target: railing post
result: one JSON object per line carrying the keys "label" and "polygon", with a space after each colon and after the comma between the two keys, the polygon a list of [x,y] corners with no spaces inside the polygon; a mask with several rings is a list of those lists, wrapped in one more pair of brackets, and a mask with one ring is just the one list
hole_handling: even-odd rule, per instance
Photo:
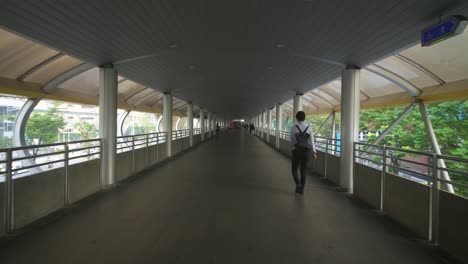
{"label": "railing post", "polygon": [[430,215],[431,229],[429,233],[429,238],[432,243],[436,245],[438,244],[438,237],[439,203],[439,188],[440,190],[438,175],[438,157],[435,152],[432,157],[432,163],[433,168],[432,169],[433,173],[432,178],[432,193],[430,201],[431,203],[431,209]]}
{"label": "railing post", "polygon": [[159,136],[160,134],[159,131],[156,135],[156,161],[159,161],[159,152],[160,144],[160,140]]}
{"label": "railing post", "polygon": [[323,178],[325,179],[329,178],[327,176],[327,168],[328,152],[328,148],[329,146],[328,141],[331,139],[326,138],[325,146],[325,150],[324,153],[325,151],[324,164],[324,174]]}
{"label": "railing post", "polygon": [[[99,156],[100,162],[102,165],[103,159],[103,138],[100,138],[99,141]],[[99,189],[102,190],[103,188],[102,182],[103,181],[99,180]],[[118,137],[116,140],[116,152],[119,151],[117,150],[118,146]],[[117,157],[117,153],[116,153],[116,157]],[[101,169],[100,172],[101,173],[102,173]],[[100,177],[101,179],[101,176]]]}
{"label": "railing post", "polygon": [[144,167],[148,167],[149,165],[149,137],[148,139],[149,135],[147,134],[145,134],[146,146],[146,166]]}
{"label": "railing post", "polygon": [[12,149],[7,149],[6,156],[6,169],[5,178],[6,176],[5,183],[5,223],[6,233],[10,232],[14,230],[14,200],[12,172]]}
{"label": "railing post", "polygon": [[67,206],[69,205],[69,146],[67,142],[64,145],[64,168],[65,172],[64,185],[64,205]]}
{"label": "railing post", "polygon": [[[356,142],[353,142],[353,152],[352,167],[353,175],[356,175],[356,158],[357,146]],[[353,186],[355,186],[355,177],[353,177]],[[353,192],[353,196],[355,196],[355,192]],[[341,159],[341,156],[340,157]]]}
{"label": "railing post", "polygon": [[384,212],[384,206],[385,188],[385,183],[387,167],[387,146],[385,145],[383,146],[382,161],[382,167],[381,184],[381,188],[380,207],[380,211],[383,212]]}
{"label": "railing post", "polygon": [[133,134],[131,138],[132,140],[132,171],[134,174],[135,170],[135,137]]}

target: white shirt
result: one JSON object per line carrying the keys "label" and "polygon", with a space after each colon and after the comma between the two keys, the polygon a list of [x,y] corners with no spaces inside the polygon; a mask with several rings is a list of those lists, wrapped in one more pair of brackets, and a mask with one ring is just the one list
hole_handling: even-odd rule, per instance
{"label": "white shirt", "polygon": [[[296,125],[302,130],[300,131],[304,131],[307,127],[307,129],[306,133],[310,135],[309,140],[309,149],[312,149],[313,153],[316,153],[316,148],[314,142],[314,137],[312,132],[312,128],[310,126],[308,127],[304,122],[300,122]],[[291,129],[290,132],[290,142],[293,147],[296,143],[297,145],[296,137],[295,135],[299,133],[299,131],[296,126],[295,124]]]}

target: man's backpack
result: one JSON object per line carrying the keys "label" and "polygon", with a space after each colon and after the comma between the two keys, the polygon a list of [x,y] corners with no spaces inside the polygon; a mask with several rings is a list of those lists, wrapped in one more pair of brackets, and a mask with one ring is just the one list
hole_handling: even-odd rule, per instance
{"label": "man's backpack", "polygon": [[307,126],[304,131],[301,131],[301,130],[297,124],[296,127],[298,129],[299,133],[295,134],[296,142],[297,142],[295,145],[296,148],[301,149],[308,150],[309,148],[309,140],[310,134],[307,133],[307,131],[309,127]]}

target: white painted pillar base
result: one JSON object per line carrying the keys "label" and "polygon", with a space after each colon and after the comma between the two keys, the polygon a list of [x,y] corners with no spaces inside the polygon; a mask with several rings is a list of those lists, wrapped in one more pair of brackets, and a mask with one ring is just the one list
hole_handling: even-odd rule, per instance
{"label": "white painted pillar base", "polygon": [[118,76],[117,72],[113,67],[113,65],[107,65],[99,68],[99,135],[102,139],[101,166],[101,188],[104,189],[112,188],[116,183],[116,156],[117,134],[117,98],[118,84],[117,80]]}
{"label": "white painted pillar base", "polygon": [[293,118],[294,122],[292,123],[297,124],[296,117],[297,112],[302,111],[303,111],[303,95],[299,93],[296,93],[295,97],[294,95],[293,106]]}
{"label": "white painted pillar base", "polygon": [[190,101],[187,105],[187,121],[189,132],[189,143],[191,148],[194,144],[194,131],[193,112],[193,105]]}
{"label": "white painted pillar base", "polygon": [[211,126],[212,118],[212,114],[213,113],[209,112],[207,114],[207,127],[208,137],[209,139],[212,135]]}
{"label": "white painted pillar base", "polygon": [[264,139],[265,135],[264,136],[265,130],[265,112],[262,112],[261,115],[261,138]]}
{"label": "white painted pillar base", "polygon": [[282,128],[282,105],[278,103],[276,106],[276,148],[280,149],[280,132]]}
{"label": "white painted pillar base", "polygon": [[270,142],[270,133],[272,118],[272,112],[270,108],[267,109],[266,118],[267,118],[266,123],[267,128],[266,129],[267,134],[266,138],[267,142]]}
{"label": "white painted pillar base", "polygon": [[204,108],[200,107],[200,117],[199,121],[200,125],[201,139],[201,141],[204,141],[205,139],[205,135],[204,137],[205,131],[205,119]]}
{"label": "white painted pillar base", "polygon": [[166,92],[165,94],[164,92],[164,100],[163,111],[164,123],[166,135],[166,142],[167,156],[170,157],[172,156],[172,121],[173,108],[172,110],[173,100],[172,95],[170,92]]}
{"label": "white painted pillar base", "polygon": [[340,187],[350,193],[353,193],[353,163],[354,142],[358,141],[359,131],[360,94],[360,69],[353,67],[349,67],[343,71],[342,78],[341,107],[341,141],[340,148],[341,152],[340,159]]}

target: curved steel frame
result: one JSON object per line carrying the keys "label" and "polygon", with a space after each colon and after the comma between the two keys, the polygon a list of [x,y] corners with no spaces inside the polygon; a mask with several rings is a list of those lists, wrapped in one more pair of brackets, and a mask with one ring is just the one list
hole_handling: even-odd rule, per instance
{"label": "curved steel frame", "polygon": [[417,88],[414,84],[395,73],[385,68],[375,64],[370,66],[377,68],[377,70],[370,67],[367,67],[364,69],[375,74],[393,83],[413,96],[417,96],[421,94],[422,91]]}
{"label": "curved steel frame", "polygon": [[27,122],[30,116],[36,105],[40,102],[41,98],[33,98],[27,100],[17,115],[16,119],[15,119],[13,135],[14,137],[14,143],[15,147],[26,146],[25,135],[25,130]]}
{"label": "curved steel frame", "polygon": [[126,110],[126,111],[120,114],[117,121],[117,136],[124,136],[123,125],[126,119],[129,115],[131,111],[132,110]]}
{"label": "curved steel frame", "polygon": [[[32,112],[37,105],[41,100],[41,98],[31,98],[26,101],[21,109],[18,114],[15,120],[13,134],[14,146],[17,147],[26,146],[25,133],[26,125]],[[22,161],[25,166],[35,165],[35,161],[29,159]],[[31,153],[27,150],[23,150],[19,155],[23,157],[31,156]],[[43,171],[40,167],[36,167],[31,169],[35,173]]]}
{"label": "curved steel frame", "polygon": [[161,132],[160,126],[161,122],[161,121],[163,118],[162,114],[157,120],[156,123],[156,132],[159,132],[157,133]]}
{"label": "curved steel frame", "polygon": [[441,78],[437,75],[420,64],[409,58],[401,54],[394,54],[395,58],[397,58],[404,62],[421,71],[436,81],[441,85],[445,84],[446,82]]}
{"label": "curved steel frame", "polygon": [[78,76],[78,75],[96,67],[94,65],[86,63],[82,63],[64,72],[57,76],[41,87],[41,90],[45,93],[49,93],[56,89],[58,86],[74,77]]}
{"label": "curved steel frame", "polygon": [[54,55],[51,57],[36,65],[27,71],[17,78],[18,81],[22,81],[32,74],[36,72],[49,64],[66,55],[62,54],[64,53],[59,53],[55,55]]}

